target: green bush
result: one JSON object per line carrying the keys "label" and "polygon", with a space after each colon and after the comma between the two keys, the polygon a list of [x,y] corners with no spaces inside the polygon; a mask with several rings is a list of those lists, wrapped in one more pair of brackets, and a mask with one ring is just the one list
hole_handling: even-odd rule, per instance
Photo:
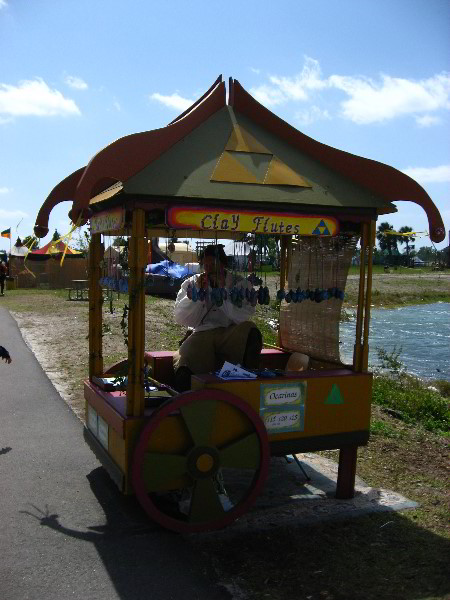
{"label": "green bush", "polygon": [[407,374],[403,363],[400,359],[402,348],[398,349],[394,346],[393,350],[389,353],[380,347],[376,348],[381,367],[375,373],[372,398],[374,403],[395,410],[405,422],[421,424],[430,431],[449,432],[450,426],[450,415],[447,391],[449,391],[450,385],[446,386],[444,381],[438,381],[431,385],[417,378]]}
{"label": "green bush", "polygon": [[438,432],[448,432],[450,428],[450,414],[448,402],[439,392],[429,389],[421,380],[401,373],[397,378],[387,375],[378,375],[374,377],[373,394],[373,403],[393,409],[400,413],[405,422],[423,425],[427,430]]}

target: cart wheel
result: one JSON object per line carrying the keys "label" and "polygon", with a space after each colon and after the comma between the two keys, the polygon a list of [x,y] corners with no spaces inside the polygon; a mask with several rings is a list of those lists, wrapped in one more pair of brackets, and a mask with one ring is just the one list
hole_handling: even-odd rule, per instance
{"label": "cart wheel", "polygon": [[149,516],[164,527],[179,532],[197,532],[222,528],[247,511],[258,495],[267,477],[270,454],[267,432],[258,414],[240,398],[224,391],[202,389],[181,394],[154,413],[142,431],[133,458],[132,479],[137,498]]}

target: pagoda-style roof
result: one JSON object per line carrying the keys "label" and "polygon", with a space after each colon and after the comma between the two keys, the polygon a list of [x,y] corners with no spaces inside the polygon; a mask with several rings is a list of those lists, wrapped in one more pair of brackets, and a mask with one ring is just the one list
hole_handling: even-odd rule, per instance
{"label": "pagoda-style roof", "polygon": [[130,135],[115,141],[95,155],[87,165],[70,175],[54,188],[40,210],[36,223],[36,234],[42,237],[48,232],[48,216],[53,206],[64,200],[73,200],[70,216],[74,222],[85,222],[91,214],[117,205],[130,206],[130,201],[165,206],[173,204],[232,205],[239,203],[251,208],[311,212],[325,207],[329,213],[348,215],[355,214],[377,215],[397,211],[392,202],[407,200],[419,203],[427,213],[431,239],[436,242],[444,240],[445,232],[439,212],[423,188],[408,176],[390,166],[327,146],[303,134],[282,120],[260,104],[245,91],[236,80],[230,80],[229,101],[226,105],[225,85],[220,76],[210,89],[191,107],[167,126],[156,130]]}

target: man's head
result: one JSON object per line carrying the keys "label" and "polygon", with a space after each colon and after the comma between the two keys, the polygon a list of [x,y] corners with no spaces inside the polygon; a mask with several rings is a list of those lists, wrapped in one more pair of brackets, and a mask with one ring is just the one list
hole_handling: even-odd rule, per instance
{"label": "man's head", "polygon": [[200,262],[204,262],[205,259],[211,257],[217,260],[225,266],[227,265],[227,259],[226,255],[224,251],[224,244],[218,244],[216,245],[209,245],[205,247],[200,256]]}
{"label": "man's head", "polygon": [[216,245],[210,245],[206,246],[203,252],[200,257],[200,261],[202,264],[206,272],[210,273],[219,272],[223,272],[223,270],[227,265],[227,258],[222,244],[218,244]]}

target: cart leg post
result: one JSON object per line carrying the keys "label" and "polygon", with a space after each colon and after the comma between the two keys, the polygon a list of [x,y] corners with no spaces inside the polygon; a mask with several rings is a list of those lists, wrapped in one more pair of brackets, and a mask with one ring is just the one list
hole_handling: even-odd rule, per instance
{"label": "cart leg post", "polygon": [[354,497],[357,456],[357,446],[348,446],[350,447],[341,448],[339,452],[339,459],[338,474],[336,492],[336,498],[341,499],[349,499]]}

